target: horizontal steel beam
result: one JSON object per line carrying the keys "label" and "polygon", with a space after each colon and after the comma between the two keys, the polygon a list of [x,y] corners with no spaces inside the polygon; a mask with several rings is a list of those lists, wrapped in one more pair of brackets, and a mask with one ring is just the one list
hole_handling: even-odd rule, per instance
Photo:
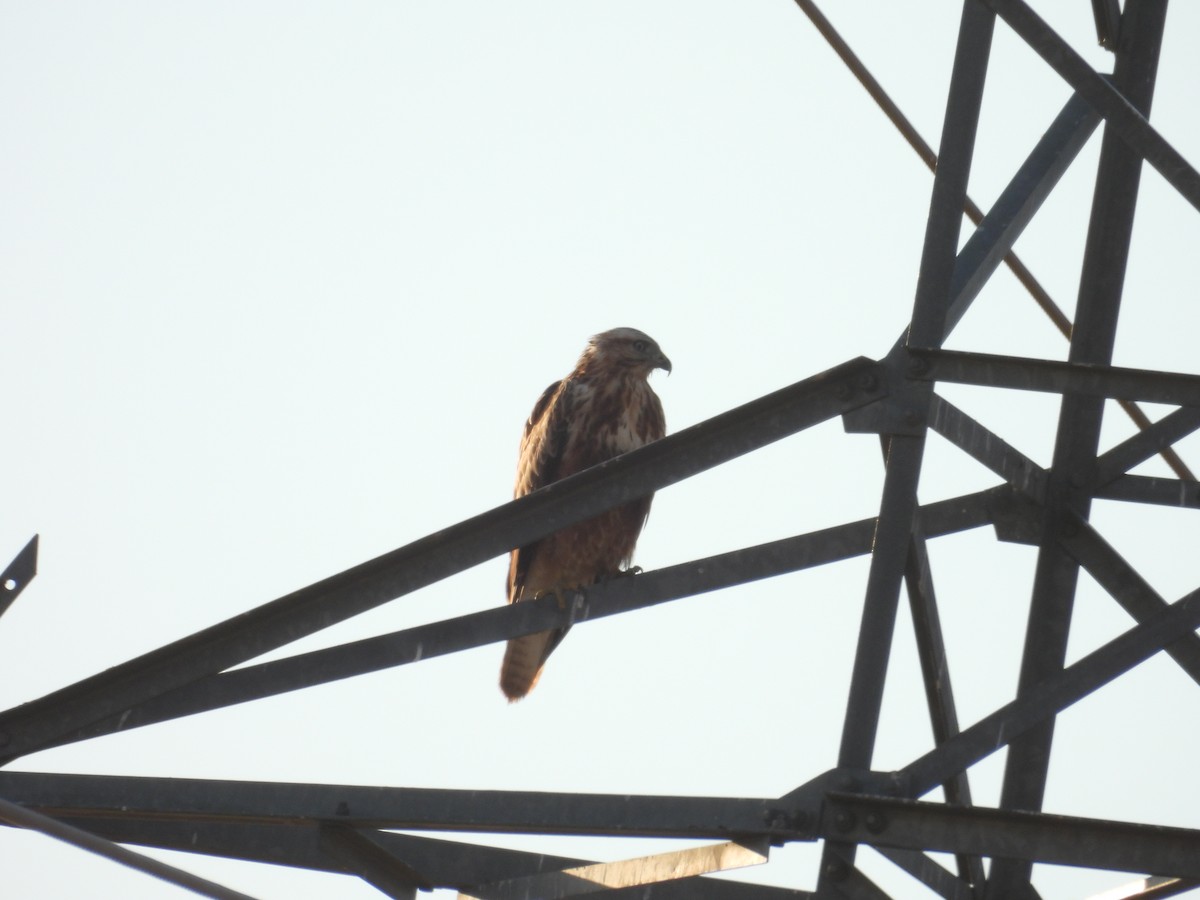
{"label": "horizontal steel beam", "polygon": [[1128,501],[1185,508],[1200,508],[1200,484],[1183,480],[1142,476],[1124,475],[1096,489],[1094,496],[1101,499]]}
{"label": "horizontal steel beam", "polygon": [[687,478],[883,396],[886,391],[879,364],[859,358],[768,395],[453,526],[36,700],[0,714],[0,764],[47,746],[65,734],[208,675],[214,674],[373,608],[598,513]]}
{"label": "horizontal steel beam", "polygon": [[1151,872],[1182,877],[1200,877],[1200,830],[1177,828],[976,807],[968,808],[882,797],[835,794],[829,797],[822,815],[821,833],[826,839],[901,848],[974,854],[1052,864],[1131,872]]}
{"label": "horizontal steel beam", "polygon": [[927,381],[943,381],[992,387],[1137,400],[1193,407],[1200,406],[1200,376],[1120,367],[1070,363],[1030,358],[941,350],[910,349],[909,377]]}
{"label": "horizontal steel beam", "polygon": [[0,796],[47,815],[71,818],[129,816],[175,821],[310,823],[329,822],[360,828],[732,839],[755,834],[782,839],[803,839],[800,832],[782,819],[777,800],[762,799],[427,789],[96,775],[53,774],[0,771]]}
{"label": "horizontal steel beam", "polygon": [[[360,874],[350,862],[332,854],[320,840],[320,823],[218,822],[123,815],[117,818],[90,817],[60,820],[116,842],[348,875]],[[401,862],[434,887],[458,890],[498,879],[514,878],[591,864],[590,860],[370,829],[354,829],[356,833]],[[806,891],[697,877],[655,885],[648,895],[649,900],[689,900],[700,893],[711,900],[804,900],[812,895]]]}
{"label": "horizontal steel beam", "polygon": [[[752,581],[867,554],[871,549],[876,519],[863,520],[596,585],[583,592],[566,592],[570,600],[564,609],[555,597],[509,605],[239,669],[206,678],[60,737],[53,745],[72,742],[385,669],[546,630],[597,619]],[[930,537],[986,525],[990,521],[989,508],[999,488],[931,504],[922,509]]]}

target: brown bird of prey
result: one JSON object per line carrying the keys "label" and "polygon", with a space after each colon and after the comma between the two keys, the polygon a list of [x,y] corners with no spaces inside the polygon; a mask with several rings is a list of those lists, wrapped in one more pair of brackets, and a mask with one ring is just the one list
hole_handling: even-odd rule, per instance
{"label": "brown bird of prey", "polygon": [[[592,336],[571,374],[544,390],[525,425],[520,448],[514,497],[518,497],[665,436],[665,422],[661,403],[646,379],[656,367],[671,372],[671,362],[653,339],[637,329],[621,327]],[[621,573],[628,564],[652,503],[650,494],[512,551],[507,586],[509,603],[588,586]],[[567,631],[556,629],[509,640],[501,669],[500,687],[511,703],[527,695],[537,682],[548,657]]]}

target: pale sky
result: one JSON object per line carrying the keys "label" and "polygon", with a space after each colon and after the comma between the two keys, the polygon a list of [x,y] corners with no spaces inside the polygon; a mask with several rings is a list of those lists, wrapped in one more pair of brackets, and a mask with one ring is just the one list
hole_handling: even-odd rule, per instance
{"label": "pale sky", "polygon": [[[26,701],[507,501],[521,426],[543,387],[568,372],[590,334],[624,324],[649,332],[675,363],[671,377],[653,376],[672,432],[856,356],[882,357],[909,319],[932,178],[790,0],[614,2],[103,2],[0,3],[0,240],[5,438],[0,566],[41,533],[40,576],[0,621],[0,709]],[[406,786],[777,797],[835,765],[868,561],[861,559],[591,623],[570,632],[530,699],[510,707],[496,687],[500,645],[21,758],[17,770]],[[829,423],[659,493],[635,561],[648,570],[876,514],[882,477],[877,439]],[[1175,664],[1156,658],[1061,717],[1045,808],[1054,812],[1200,828],[1194,763],[1200,695]],[[1013,697],[1035,553],[980,530],[930,544],[961,721],[965,726]],[[1115,363],[1196,373],[1198,216],[1153,170],[1144,175]],[[937,145],[960,4],[844,0],[824,10],[932,145]],[[985,210],[1069,96],[1067,86],[999,23],[970,192]],[[6,897],[171,898],[187,893],[35,834],[0,831]],[[1198,586],[1196,512],[1097,502],[1095,524],[1169,601]],[[1074,308],[1099,132],[1016,247],[1062,307]],[[286,649],[289,653],[501,605],[506,561],[499,558]],[[1199,4],[1176,1],[1169,14],[1152,122],[1187,159],[1200,162]],[[1064,359],[1067,345],[1006,271],[999,272],[950,340],[952,348]],[[874,767],[899,767],[932,746],[909,620],[902,610]],[[378,898],[375,889],[349,878],[149,851],[184,868],[260,898]],[[1049,464],[1057,402],[1049,396],[948,388],[942,392],[1041,464]],[[920,487],[923,502],[991,486],[997,479],[934,437]],[[1084,575],[1072,637],[1071,660],[1128,628],[1130,619]],[[674,850],[671,842],[491,836],[488,843],[600,860]],[[1034,4],[1095,67],[1109,71],[1086,0]],[[790,845],[736,879],[812,889],[819,847]],[[1034,883],[1048,900],[1086,896],[1130,877],[1038,867]],[[865,850],[863,869],[897,898],[930,896],[899,870]],[[971,770],[976,803],[996,805],[1003,754]],[[1133,433],[1114,406],[1102,447]],[[1200,438],[1178,446],[1186,462],[1200,470]]]}

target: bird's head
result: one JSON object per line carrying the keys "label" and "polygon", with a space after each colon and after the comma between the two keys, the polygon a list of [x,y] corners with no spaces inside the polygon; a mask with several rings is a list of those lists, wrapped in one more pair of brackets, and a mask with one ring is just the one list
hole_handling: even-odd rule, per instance
{"label": "bird's head", "polygon": [[619,327],[594,335],[589,341],[583,357],[607,366],[613,366],[646,377],[657,367],[670,373],[672,368],[671,362],[652,338],[637,329],[626,327]]}

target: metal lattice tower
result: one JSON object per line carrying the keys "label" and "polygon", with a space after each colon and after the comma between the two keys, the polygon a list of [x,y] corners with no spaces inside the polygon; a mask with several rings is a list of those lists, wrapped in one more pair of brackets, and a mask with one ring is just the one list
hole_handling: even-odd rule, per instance
{"label": "metal lattice tower", "polygon": [[[1200,885],[1200,831],[1042,813],[1056,715],[1162,651],[1200,683],[1200,589],[1168,603],[1089,521],[1093,499],[1200,508],[1200,486],[1170,447],[1200,426],[1200,376],[1111,365],[1142,162],[1152,165],[1189,204],[1200,210],[1200,174],[1147,123],[1166,14],[1166,0],[1092,0],[1099,40],[1115,54],[1112,76],[1095,72],[1021,0],[969,0],[964,4],[911,322],[906,334],[880,359],[857,358],[645,447],[0,715],[0,759],[6,763],[47,748],[190,715],[854,557],[871,559],[839,756],[783,797],[729,798],[393,788],[0,772],[0,821],[52,834],[213,897],[243,896],[127,850],[128,843],[360,876],[388,896],[402,898],[436,886],[491,900],[606,895],[646,897],[886,897],[855,864],[859,845],[871,846],[937,896],[981,900],[1032,897],[1031,867],[1040,862],[1152,875],[1122,896],[1163,897]],[[887,468],[878,516],[641,574],[570,595],[565,610],[552,598],[489,610],[265,663],[233,667],[596,514],[840,415],[849,431],[879,434]],[[1102,144],[1074,326],[1051,305],[1046,309],[1071,336],[1065,362],[947,350],[942,345],[989,278],[1006,260],[1026,286],[1037,284],[1010,252],[1018,237],[1097,128]],[[1017,698],[962,729],[951,688],[928,544],[943,535],[992,527],[998,540],[1027,545],[1037,558]],[[988,212],[974,209],[966,194],[996,18],[1018,34],[1075,92]],[[936,747],[894,771],[876,771],[874,753],[900,599],[910,603]],[[1061,395],[1052,463],[1043,468],[937,393],[944,383]],[[405,830],[711,839],[718,845],[608,864],[419,837]],[[994,473],[999,482],[985,490],[922,506],[916,495],[930,429]],[[1136,624],[1069,666],[1067,644],[1081,569],[1103,587]],[[822,842],[819,882],[787,889],[703,878],[708,873],[769,859],[770,848],[791,842]],[[930,164],[933,156],[809,0],[797,1]],[[972,805],[971,767],[1005,746],[1008,752],[999,809]],[[1141,430],[1100,453],[1101,416],[1107,399],[1120,400]],[[3,575],[2,613],[35,573],[36,538]],[[1178,478],[1131,476],[1131,468],[1161,453]],[[1151,423],[1136,403],[1169,404],[1177,409]],[[977,226],[959,250],[964,208]],[[954,854],[953,869],[928,854]]]}

